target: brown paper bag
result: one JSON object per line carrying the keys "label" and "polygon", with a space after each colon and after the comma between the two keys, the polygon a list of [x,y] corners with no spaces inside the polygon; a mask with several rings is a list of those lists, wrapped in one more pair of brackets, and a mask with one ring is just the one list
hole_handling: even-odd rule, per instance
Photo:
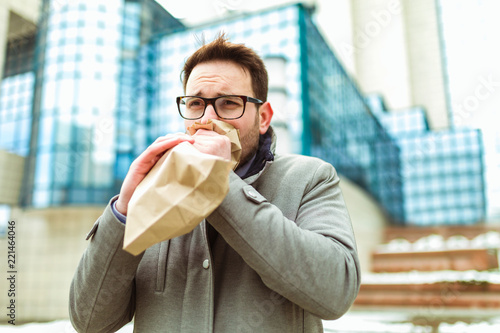
{"label": "brown paper bag", "polygon": [[205,129],[214,131],[219,134],[225,135],[230,139],[231,143],[231,159],[233,166],[233,170],[235,170],[240,160],[241,154],[241,147],[239,135],[239,131],[229,124],[218,120],[214,120],[210,119],[206,124],[202,124],[198,122],[196,122],[191,126],[187,129],[188,134],[192,135],[199,129]]}
{"label": "brown paper bag", "polygon": [[189,143],[184,142],[169,150],[163,155],[136,189],[129,203],[124,239],[124,250],[136,256],[149,247],[159,242],[186,234],[193,230],[198,224],[218,207],[228,192],[229,173],[231,169],[236,167],[241,154],[241,148],[238,131],[228,124],[214,121],[210,124],[218,131],[228,133],[232,144],[235,148],[232,158],[236,156],[238,160],[228,161],[218,157],[202,153]]}

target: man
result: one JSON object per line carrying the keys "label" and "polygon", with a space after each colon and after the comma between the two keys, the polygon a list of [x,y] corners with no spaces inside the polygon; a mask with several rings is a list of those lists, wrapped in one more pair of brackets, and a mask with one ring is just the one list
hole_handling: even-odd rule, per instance
{"label": "man", "polygon": [[176,134],[160,137],[132,163],[119,195],[112,200],[89,234],[92,238],[75,274],[70,291],[70,312],[72,323],[79,332],[113,332],[129,322],[135,315],[134,323],[136,332],[323,332],[321,319],[336,319],[346,312],[356,297],[360,282],[360,270],[351,223],[338,185],[339,178],[331,165],[315,158],[294,155],[278,156],[274,154],[275,139],[270,124],[273,112],[267,98],[267,73],[262,61],[255,52],[243,45],[230,43],[222,35],[214,41],[201,47],[186,62],[183,72],[184,96],[177,99],[179,111],[187,127],[197,120],[205,124],[209,119],[223,120],[240,130],[242,157],[238,169],[229,175],[229,192],[220,206],[190,233],[155,245],[136,257],[122,250],[128,203],[136,187],[165,151],[184,141],[191,143],[202,152],[230,160],[230,141],[225,137],[208,130],[198,130],[194,135]]}

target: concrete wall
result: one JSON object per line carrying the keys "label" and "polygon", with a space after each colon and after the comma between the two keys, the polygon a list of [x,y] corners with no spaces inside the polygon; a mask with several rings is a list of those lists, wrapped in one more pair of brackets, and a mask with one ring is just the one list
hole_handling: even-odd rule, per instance
{"label": "concrete wall", "polygon": [[[36,321],[45,321],[68,318],[69,287],[78,262],[87,244],[85,237],[95,221],[102,212],[105,207],[86,207],[84,208],[68,208],[33,210],[22,210],[14,207],[10,220],[15,221],[16,243],[15,253],[16,257],[16,323]],[[3,276],[0,280],[0,307],[5,309],[10,299],[7,295],[8,285],[7,279]],[[1,268],[7,261],[7,239],[0,239]],[[6,322],[9,318],[3,315],[0,322]]]}
{"label": "concrete wall", "polygon": [[371,255],[376,246],[384,242],[384,233],[385,229],[389,224],[387,217],[383,211],[373,198],[357,185],[345,178],[341,178],[340,186],[342,190],[345,201],[350,214],[355,234],[362,273],[370,272],[371,268]]}
{"label": "concrete wall", "polygon": [[3,0],[0,4],[2,4],[26,20],[35,24],[38,22],[40,12],[40,8],[42,0]]}
{"label": "concrete wall", "polygon": [[22,183],[25,158],[0,149],[0,204],[18,205],[18,204]]}
{"label": "concrete wall", "polygon": [[0,2],[0,58],[0,81],[3,76],[3,72],[6,52],[8,30],[9,24],[9,9],[5,6],[3,2]]}

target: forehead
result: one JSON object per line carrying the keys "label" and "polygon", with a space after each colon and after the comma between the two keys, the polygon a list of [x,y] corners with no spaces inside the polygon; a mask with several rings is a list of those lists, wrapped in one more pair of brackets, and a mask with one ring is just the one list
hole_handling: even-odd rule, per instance
{"label": "forehead", "polygon": [[252,93],[252,85],[251,78],[247,71],[241,66],[233,62],[227,61],[212,61],[199,64],[194,67],[188,79],[186,86],[186,90],[187,94],[202,93],[246,94]]}

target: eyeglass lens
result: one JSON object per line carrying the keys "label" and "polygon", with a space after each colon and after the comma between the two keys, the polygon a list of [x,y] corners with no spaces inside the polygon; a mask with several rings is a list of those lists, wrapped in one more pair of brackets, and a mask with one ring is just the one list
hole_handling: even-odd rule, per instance
{"label": "eyeglass lens", "polygon": [[[242,98],[235,96],[221,96],[214,101],[215,109],[219,117],[228,119],[240,117],[244,110],[245,104]],[[206,106],[205,100],[198,97],[182,97],[179,103],[179,109],[183,117],[193,119],[201,118],[205,110]]]}

